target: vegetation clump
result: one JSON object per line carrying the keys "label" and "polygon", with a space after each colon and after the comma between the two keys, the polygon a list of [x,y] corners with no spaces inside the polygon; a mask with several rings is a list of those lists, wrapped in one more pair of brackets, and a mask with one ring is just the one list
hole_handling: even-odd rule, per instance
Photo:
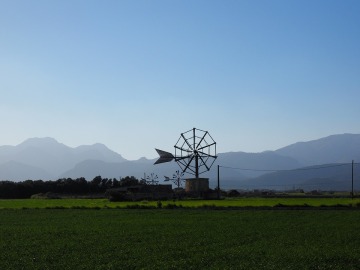
{"label": "vegetation clump", "polygon": [[50,192],[45,192],[47,193],[43,193],[33,194],[31,197],[31,199],[61,199],[61,198],[58,194]]}
{"label": "vegetation clump", "polygon": [[62,178],[55,181],[29,180],[19,182],[7,181],[0,181],[0,199],[15,199],[30,198],[35,194],[34,198],[42,196],[41,194],[56,194],[60,197],[67,195],[75,196],[80,195],[93,195],[102,194],[102,198],[108,189],[117,188],[134,185],[145,185],[144,181],[138,179],[133,176],[127,176],[119,180],[115,179],[103,178],[100,176],[96,176],[91,181],[87,181],[84,177],[74,179],[70,178]]}

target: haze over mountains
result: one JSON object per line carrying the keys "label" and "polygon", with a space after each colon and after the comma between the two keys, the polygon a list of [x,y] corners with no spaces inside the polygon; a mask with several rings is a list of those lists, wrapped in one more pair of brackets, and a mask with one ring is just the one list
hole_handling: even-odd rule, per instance
{"label": "haze over mountains", "polygon": [[[218,158],[209,173],[202,175],[210,178],[210,186],[215,187],[217,175],[216,164],[220,165],[221,184],[222,188],[269,188],[280,189],[292,187],[344,189],[349,190],[349,179],[351,172],[351,165],[332,166],[341,163],[349,163],[353,160],[360,161],[360,134],[341,134],[327,137],[307,142],[299,142],[274,151],[267,151],[259,153],[231,152],[218,154]],[[156,159],[150,160],[143,158],[133,161],[126,160],[119,154],[111,150],[102,144],[85,145],[74,148],[69,147],[51,138],[31,138],[16,146],[0,146],[0,180],[20,181],[30,179],[55,180],[69,177],[73,178],[84,177],[89,181],[100,174],[103,178],[116,178],[128,176],[142,177],[146,174],[154,173],[158,175],[161,183],[164,175],[171,177],[179,168],[175,162],[153,165]],[[315,169],[308,166],[332,164]],[[357,163],[355,169],[355,175],[360,173]],[[292,169],[304,168],[301,170],[292,171]],[[272,172],[266,170],[277,170]]]}
{"label": "haze over mountains", "polygon": [[[104,144],[85,145],[74,148],[69,147],[59,142],[52,138],[31,138],[16,146],[0,146],[0,179],[19,180],[29,179],[31,176],[36,179],[53,179],[57,178],[66,171],[71,169],[77,164],[85,160],[100,160],[106,162],[122,162],[126,160],[119,154],[109,149]],[[36,175],[32,174],[26,177],[26,171],[31,167],[33,171],[38,170],[40,174]],[[3,173],[3,167],[9,167],[9,164],[14,164],[11,166],[16,166],[17,170],[7,170]],[[24,164],[28,168],[21,168]]]}
{"label": "haze over mountains", "polygon": [[282,148],[275,151],[278,154],[291,157],[297,160],[304,165],[313,165],[331,163],[342,163],[351,162],[351,160],[355,160],[360,161],[360,134],[342,134],[340,135],[334,135],[319,139],[307,142],[299,142]]}

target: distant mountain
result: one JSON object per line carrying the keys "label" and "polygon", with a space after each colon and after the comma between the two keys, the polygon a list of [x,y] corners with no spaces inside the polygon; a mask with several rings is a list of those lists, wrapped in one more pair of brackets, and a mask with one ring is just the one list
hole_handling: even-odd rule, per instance
{"label": "distant mountain", "polygon": [[[18,164],[18,172],[14,171],[13,175],[3,173],[0,168],[0,175],[1,179],[5,179],[5,175],[7,175],[6,179],[11,180],[23,180],[25,178],[19,178],[17,176],[20,171],[23,176],[30,167],[25,167],[21,168],[21,164],[35,168],[41,169],[43,171],[47,172],[48,178],[52,179],[56,178],[65,171],[70,169],[80,162],[90,159],[95,159],[110,162],[120,162],[127,161],[118,154],[101,144],[97,144],[85,146],[80,146],[76,148],[72,148],[58,142],[52,138],[31,138],[16,146],[0,146],[0,165],[9,162],[14,162]],[[39,174],[37,178],[43,175]],[[24,177],[27,179],[30,177]]]}
{"label": "distant mountain", "polygon": [[[288,170],[268,173],[258,177],[240,182],[238,182],[238,188],[249,189],[260,189],[258,188],[267,189],[282,190],[300,188],[307,190],[345,190],[350,191],[352,183],[352,167],[351,163],[341,164],[337,163],[335,164],[327,164],[305,167],[293,170]],[[354,169],[354,174],[358,176],[360,173],[360,164],[355,164]],[[360,185],[359,181],[354,181],[354,188],[359,189]]]}
{"label": "distant mountain", "polygon": [[88,145],[84,145],[77,147],[73,150],[75,155],[76,162],[91,159],[97,160],[101,160],[107,162],[121,162],[128,161],[125,159],[119,154],[113,151],[108,148],[103,144],[97,143],[98,144]]}
{"label": "distant mountain", "polygon": [[[324,186],[321,182],[329,183],[329,186],[348,187],[338,183],[349,183],[349,169],[344,167],[334,167],[334,169],[311,171],[304,170],[294,171],[289,170],[310,166],[325,164],[350,163],[352,159],[360,162],[360,134],[344,134],[340,135],[334,135],[316,140],[296,143],[277,150],[258,153],[232,152],[220,153],[210,172],[200,175],[210,179],[210,186],[214,188],[217,184],[217,165],[220,165],[221,188],[241,188],[245,186],[259,188],[299,186],[310,186],[315,183]],[[54,180],[64,177],[69,177],[73,178],[84,177],[89,180],[98,175],[109,178],[116,178],[128,176],[142,177],[146,174],[155,173],[161,182],[165,176],[171,177],[179,168],[175,162],[153,165],[156,159],[150,160],[143,158],[133,161],[126,160],[119,154],[111,150],[102,144],[86,145],[72,148],[58,142],[51,138],[32,138],[16,146],[0,146],[0,180],[50,179]],[[276,172],[269,173],[270,170],[285,170]],[[191,174],[184,177],[193,177]]]}
{"label": "distant mountain", "polygon": [[[264,174],[264,170],[270,170],[275,168],[280,169],[292,169],[297,168],[303,166],[297,160],[291,157],[285,156],[272,151],[266,151],[259,153],[233,152],[223,153],[218,154],[218,158],[216,161],[216,165],[227,166],[232,168],[222,169],[222,176],[233,176],[235,172],[237,174],[241,174],[245,178],[255,177]],[[242,170],[237,170],[236,168],[240,168]]]}
{"label": "distant mountain", "polygon": [[301,186],[305,188],[322,189],[327,187],[336,190],[349,190],[349,175],[351,171],[348,167],[337,167],[326,169],[316,170],[312,172],[307,170],[291,171],[283,171],[270,173],[265,170],[286,170],[300,168],[308,166],[344,163],[349,163],[353,160],[360,162],[360,134],[341,134],[339,135],[333,135],[316,140],[296,143],[277,150],[251,154],[238,152],[236,153],[225,153],[226,158],[221,161],[221,154],[219,154],[219,164],[226,166],[243,168],[245,170],[237,170],[221,168],[222,188],[262,188],[283,189],[286,187]]}
{"label": "distant mountain", "polygon": [[297,160],[304,165],[310,165],[334,163],[338,163],[351,162],[352,160],[356,160],[360,161],[360,134],[343,134],[339,135],[333,135],[323,138],[306,142],[299,142],[274,151],[278,154],[285,156],[291,157]]}
{"label": "distant mountain", "polygon": [[13,161],[9,161],[0,165],[0,170],[1,180],[41,180],[48,180],[52,179],[52,176],[46,171],[40,168],[39,168],[24,164]]}

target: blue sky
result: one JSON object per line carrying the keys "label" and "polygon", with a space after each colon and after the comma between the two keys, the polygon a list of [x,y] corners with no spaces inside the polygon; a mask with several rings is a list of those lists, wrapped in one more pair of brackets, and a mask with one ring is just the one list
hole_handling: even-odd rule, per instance
{"label": "blue sky", "polygon": [[194,127],[209,131],[217,143],[218,152],[236,151],[257,152],[276,149],[298,141],[305,141],[340,133],[360,133],[359,117],[360,113],[360,1],[307,0],[179,1],[51,0],[0,0],[0,145],[15,145],[31,137],[52,137],[65,144],[73,147],[84,144],[103,143],[128,159],[137,159],[143,156],[156,158],[155,147],[171,151],[181,133]]}

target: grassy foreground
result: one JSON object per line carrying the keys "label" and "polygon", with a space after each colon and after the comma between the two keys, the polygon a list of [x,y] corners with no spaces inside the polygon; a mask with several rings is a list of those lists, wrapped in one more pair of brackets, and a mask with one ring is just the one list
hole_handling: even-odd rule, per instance
{"label": "grassy foreground", "polygon": [[360,261],[360,211],[336,210],[275,211],[269,210],[235,210],[231,211],[221,210],[212,211],[206,210],[188,210],[178,209],[174,210],[156,209],[152,210],[108,209],[43,209],[9,210],[2,209],[0,213],[0,269],[7,269],[359,269]]}
{"label": "grassy foreground", "polygon": [[[345,206],[360,207],[360,199],[340,198],[300,198],[240,198],[220,200],[191,200],[169,201],[162,201],[162,206],[165,207],[169,206],[186,207],[194,208],[207,206],[218,207],[272,207],[281,205],[288,206],[310,206],[314,207],[323,206]],[[12,199],[10,200],[0,200],[0,209],[8,209],[45,208],[120,208],[143,207],[157,207],[157,201],[125,202],[110,202],[106,199]]]}

